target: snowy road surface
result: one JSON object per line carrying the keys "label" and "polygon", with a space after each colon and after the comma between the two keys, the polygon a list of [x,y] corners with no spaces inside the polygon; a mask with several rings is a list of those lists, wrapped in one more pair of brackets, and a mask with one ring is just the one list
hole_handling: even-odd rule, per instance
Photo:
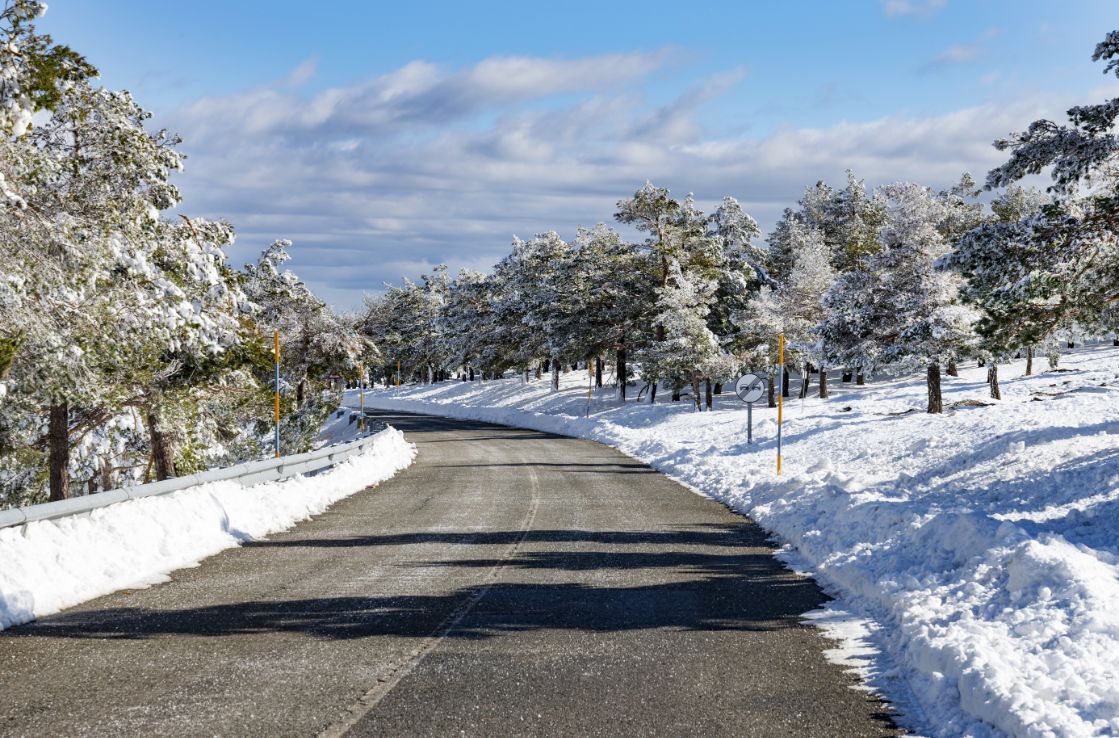
{"label": "snowy road surface", "polygon": [[151,589],[120,592],[0,634],[0,735],[476,735],[616,735],[875,736],[896,734],[882,705],[822,654],[832,644],[799,617],[824,600],[815,584],[775,561],[761,528],[613,450],[589,442],[471,422],[383,413],[420,448],[415,465],[376,488],[342,500],[323,515],[264,541],[221,553]]}

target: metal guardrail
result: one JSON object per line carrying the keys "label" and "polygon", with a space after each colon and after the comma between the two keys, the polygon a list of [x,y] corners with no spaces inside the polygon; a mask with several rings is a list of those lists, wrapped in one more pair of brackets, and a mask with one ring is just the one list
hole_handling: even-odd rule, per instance
{"label": "metal guardrail", "polygon": [[234,480],[245,486],[282,479],[327,468],[345,459],[358,454],[370,447],[385,426],[354,441],[330,445],[310,452],[265,460],[248,462],[166,480],[111,490],[80,497],[10,509],[0,511],[0,529],[36,521],[48,520],[86,512],[130,499],[167,494],[210,482]]}

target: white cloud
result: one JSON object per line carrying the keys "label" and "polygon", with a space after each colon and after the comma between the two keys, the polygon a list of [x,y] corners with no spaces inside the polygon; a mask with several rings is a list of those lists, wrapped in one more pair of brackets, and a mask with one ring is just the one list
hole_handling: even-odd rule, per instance
{"label": "white cloud", "polygon": [[317,62],[313,59],[308,59],[303,62],[294,69],[282,82],[282,86],[293,87],[299,87],[305,84],[313,78],[317,71]]}
{"label": "white cloud", "polygon": [[984,53],[984,48],[976,46],[953,46],[946,49],[936,57],[936,61],[951,63],[957,63],[969,61],[976,59]]}
{"label": "white cloud", "polygon": [[546,59],[510,56],[489,58],[466,70],[450,74],[429,62],[415,61],[389,73],[356,85],[328,89],[306,99],[293,88],[310,77],[315,67],[302,64],[279,86],[261,88],[242,95],[202,98],[189,105],[176,117],[181,124],[207,135],[232,127],[260,133],[321,129],[369,131],[373,129],[396,130],[406,127],[443,125],[486,110],[571,93],[611,89],[644,76],[667,63],[674,54],[669,50],[645,53],[637,52],[573,59]]}
{"label": "white cloud", "polygon": [[954,65],[964,64],[974,61],[987,53],[987,49],[979,45],[956,45],[947,48],[921,66],[920,70],[924,72],[935,72]]}
{"label": "white cloud", "polygon": [[915,15],[920,16],[930,16],[940,11],[945,7],[947,0],[884,0],[883,4],[884,10],[887,16]]}
{"label": "white cloud", "polygon": [[[989,143],[1043,115],[1059,115],[1067,100],[1037,100],[977,107],[931,117],[890,117],[817,128],[786,128],[764,136],[712,137],[697,120],[697,109],[736,85],[744,73],[737,69],[701,82],[664,106],[652,107],[616,83],[656,69],[659,54],[611,56],[622,69],[601,72],[602,60],[492,60],[453,74],[419,61],[360,85],[325,90],[305,100],[287,88],[260,89],[238,96],[195,102],[168,123],[185,135],[189,167],[180,181],[190,213],[230,219],[240,231],[234,261],[246,262],[275,237],[293,238],[294,267],[314,289],[339,307],[357,307],[364,293],[445,260],[452,267],[487,268],[506,252],[513,233],[523,236],[554,228],[570,238],[576,226],[611,220],[617,202],[649,179],[680,194],[693,190],[700,202],[712,204],[729,192],[767,227],[818,178],[840,183],[847,167],[874,185],[905,178],[945,187],[968,169],[979,179],[1003,158]],[[472,111],[488,114],[462,122]]]}

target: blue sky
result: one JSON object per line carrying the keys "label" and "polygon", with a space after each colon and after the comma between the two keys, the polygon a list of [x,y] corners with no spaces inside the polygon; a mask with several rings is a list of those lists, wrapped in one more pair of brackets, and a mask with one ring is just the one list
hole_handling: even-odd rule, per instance
{"label": "blue sky", "polygon": [[1108,1],[900,0],[758,3],[473,3],[285,2],[196,0],[176,5],[126,0],[54,0],[40,27],[89,57],[109,87],[129,89],[165,125],[182,134],[189,163],[180,180],[186,213],[231,220],[241,234],[231,256],[236,264],[249,260],[274,237],[293,238],[293,268],[335,306],[353,309],[365,293],[441,262],[484,270],[506,251],[511,237],[554,228],[569,238],[577,226],[610,220],[616,203],[648,179],[707,204],[733,193],[766,229],[806,186],[821,178],[839,184],[847,167],[873,185],[906,178],[942,187],[966,168],[978,176],[1000,159],[990,140],[1075,104],[1117,93],[1089,58],[1095,43],[1119,24],[1119,4]]}

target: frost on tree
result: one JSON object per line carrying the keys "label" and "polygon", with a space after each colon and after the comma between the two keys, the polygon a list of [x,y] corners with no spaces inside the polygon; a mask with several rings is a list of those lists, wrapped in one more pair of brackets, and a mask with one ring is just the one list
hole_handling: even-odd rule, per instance
{"label": "frost on tree", "polygon": [[258,380],[263,355],[241,275],[228,265],[224,251],[234,240],[231,225],[162,214],[181,199],[169,177],[182,166],[177,136],[146,128],[151,116],[127,93],[96,86],[96,70],[77,53],[36,32],[33,24],[43,4],[16,0],[0,13],[0,110],[0,244],[0,387],[0,503],[38,501],[45,490],[51,499],[187,472],[255,455],[258,422],[271,415],[266,390]]}
{"label": "frost on tree", "polygon": [[[970,233],[966,240],[967,258],[956,263],[992,283],[984,287],[993,312],[989,330],[1003,337],[1019,336],[1027,344],[1037,343],[1062,324],[1097,325],[1119,298],[1119,143],[1114,130],[1119,111],[1119,97],[1101,103],[1070,108],[1065,125],[1044,119],[1032,122],[1025,131],[994,142],[997,149],[1012,152],[1007,162],[988,173],[987,189],[1007,187],[1026,176],[1049,170],[1051,201],[1024,210],[1017,219],[1006,218]],[[1119,75],[1119,31],[1112,31],[1096,46],[1092,60],[1105,62],[1103,73]],[[1005,253],[1010,267],[1001,283],[989,271],[990,254]]]}

